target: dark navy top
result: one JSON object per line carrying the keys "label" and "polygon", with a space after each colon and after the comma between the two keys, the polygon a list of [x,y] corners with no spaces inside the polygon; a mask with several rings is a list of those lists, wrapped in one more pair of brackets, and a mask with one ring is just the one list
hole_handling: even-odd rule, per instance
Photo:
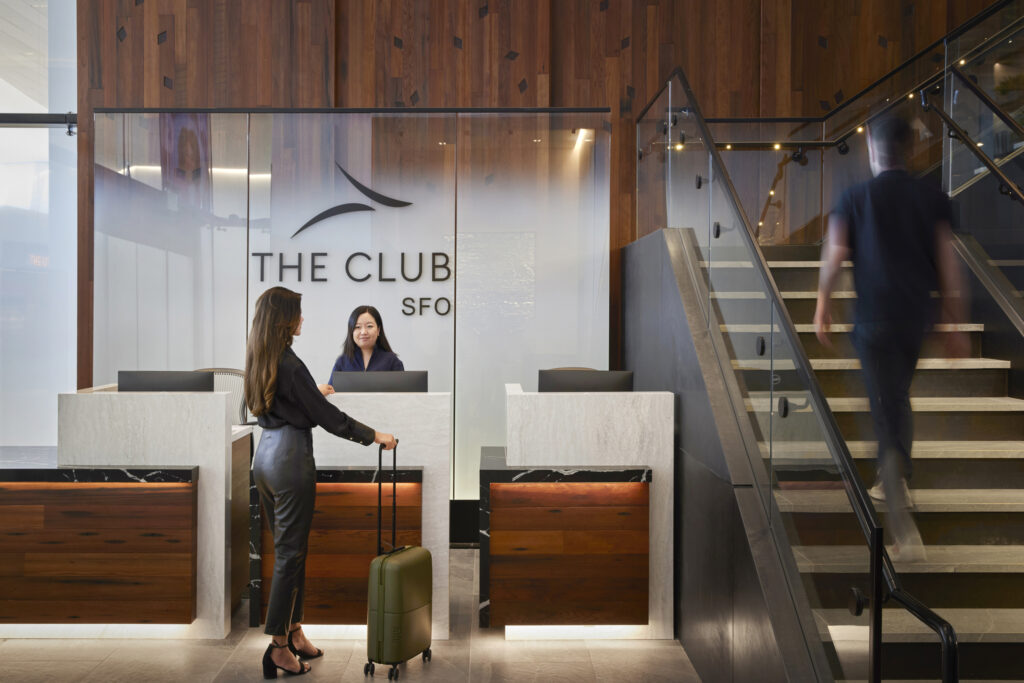
{"label": "dark navy top", "polygon": [[930,294],[939,286],[936,262],[937,225],[941,221],[952,221],[952,208],[948,198],[935,183],[924,179],[916,179],[903,170],[889,170],[881,173],[875,178],[847,189],[832,212],[847,221],[856,293],[855,323],[891,322],[930,322],[934,317],[936,302]]}
{"label": "dark navy top", "polygon": [[321,393],[307,368],[290,347],[286,347],[279,362],[277,381],[273,400],[268,412],[256,419],[263,429],[274,429],[289,425],[301,429],[308,429],[318,425],[334,435],[366,445],[374,443],[375,430],[353,419],[329,402]]}
{"label": "dark navy top", "polygon": [[332,370],[328,384],[332,385],[334,372],[388,371],[404,371],[404,365],[395,353],[375,348],[371,356],[368,367],[364,367],[363,355],[361,350],[357,350],[354,359],[343,354],[338,357]]}

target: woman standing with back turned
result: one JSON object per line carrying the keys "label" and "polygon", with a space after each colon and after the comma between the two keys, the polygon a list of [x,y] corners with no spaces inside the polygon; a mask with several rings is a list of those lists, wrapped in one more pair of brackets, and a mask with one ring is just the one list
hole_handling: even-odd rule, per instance
{"label": "woman standing with back turned", "polygon": [[263,430],[253,461],[253,475],[274,540],[275,561],[264,633],[273,636],[262,661],[264,678],[276,678],[278,668],[292,675],[306,674],[311,667],[295,658],[312,659],[324,654],[307,640],[302,630],[305,561],[315,499],[315,466],[312,449],[312,427],[318,425],[337,436],[366,445],[378,443],[391,450],[396,442],[392,435],[378,432],[354,420],[329,403],[318,389],[309,371],[291,348],[293,337],[302,333],[301,295],[282,287],[273,287],[258,298],[246,353],[244,392],[247,405]]}

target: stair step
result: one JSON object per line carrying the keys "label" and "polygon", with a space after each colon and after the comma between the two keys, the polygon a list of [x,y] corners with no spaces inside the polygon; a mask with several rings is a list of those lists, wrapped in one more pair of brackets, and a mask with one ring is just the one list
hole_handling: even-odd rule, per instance
{"label": "stair step", "polygon": [[[915,416],[926,413],[947,412],[959,413],[996,412],[1024,412],[1024,399],[1003,396],[983,397],[911,397],[911,407]],[[759,392],[752,392],[745,402],[747,411],[767,412],[774,402],[784,395],[791,400],[791,414],[804,412],[811,413],[810,406],[794,405],[797,401],[803,402],[806,397],[804,391],[790,394],[786,392],[775,392],[774,396],[770,397]],[[848,398],[827,398],[829,405],[833,413],[857,413],[870,411],[868,398]]]}
{"label": "stair step", "polygon": [[[1024,609],[939,609],[933,610],[954,627],[959,643],[972,642],[979,643],[994,642],[1005,643],[1010,642],[1019,643],[1024,642]],[[867,614],[855,618],[847,609],[815,609],[814,613],[821,637],[828,641],[867,641]],[[931,629],[904,609],[883,609],[883,642],[914,642],[938,643],[937,635]]]}
{"label": "stair step", "polygon": [[[951,512],[962,513],[985,512],[1015,513],[1024,512],[1024,489],[910,489],[916,513],[942,513]],[[845,490],[836,489],[784,490],[774,491],[779,510],[784,513],[800,514],[805,513],[850,513],[852,509]],[[881,511],[885,509],[885,503],[875,501],[876,510]]]}
{"label": "stair step", "polygon": [[[932,459],[1009,459],[1024,458],[1024,441],[914,441],[912,448],[913,460]],[[832,460],[826,451],[825,442],[776,442],[772,448],[774,457],[790,460]],[[875,459],[877,454],[877,443],[873,441],[850,441],[846,444],[853,459]],[[761,443],[762,453],[767,457],[768,443]]]}
{"label": "stair step", "polygon": [[[771,327],[767,324],[721,324],[720,328],[722,332],[729,334],[736,333],[750,333],[767,334],[771,331],[778,333],[781,329],[776,325]],[[942,333],[956,331],[968,333],[975,332],[984,332],[984,324],[970,324],[938,324],[933,327],[933,332]],[[853,323],[836,323],[831,326],[832,333],[852,333],[854,327]],[[797,333],[804,334],[812,334],[816,331],[813,323],[794,323]]]}
{"label": "stair step", "polygon": [[[982,358],[921,358],[917,366],[917,370],[958,370],[1011,369],[1011,362],[1006,360]],[[777,371],[795,370],[795,363],[788,359],[775,359],[774,361],[767,359],[732,360],[732,367],[737,370],[768,370],[773,368]],[[858,370],[862,367],[858,358],[814,358],[809,360],[814,371]]]}
{"label": "stair step", "polygon": [[[766,262],[770,270],[778,268],[820,269],[823,262],[819,260],[772,260]],[[728,260],[716,261],[712,260],[711,262],[705,261],[700,261],[700,267],[707,268],[710,262],[712,268],[753,268],[752,262],[743,260]],[[842,268],[853,268],[853,262],[851,261],[842,261]]]}
{"label": "stair step", "polygon": [[[926,545],[927,560],[917,562],[894,561],[895,568],[899,574],[993,573],[1024,573],[1024,546],[1016,545],[995,546],[991,545]],[[860,573],[869,571],[869,549],[865,546],[834,545],[830,546],[792,546],[799,571],[807,573]]]}

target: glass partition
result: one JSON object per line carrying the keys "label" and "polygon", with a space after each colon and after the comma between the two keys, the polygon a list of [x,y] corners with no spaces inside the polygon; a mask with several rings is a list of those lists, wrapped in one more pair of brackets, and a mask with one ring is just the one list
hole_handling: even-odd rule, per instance
{"label": "glass partition", "polygon": [[609,133],[604,116],[589,114],[502,114],[459,115],[458,128],[455,254],[455,444],[454,497],[466,499],[478,497],[480,448],[505,444],[505,383],[519,383],[525,391],[537,391],[537,370],[558,367],[608,368]]}
{"label": "glass partition", "polygon": [[257,297],[270,286],[283,285],[303,294],[304,329],[294,347],[319,382],[326,383],[345,341],[350,313],[359,305],[373,305],[380,311],[389,342],[408,370],[428,370],[430,391],[454,393],[453,497],[476,498],[480,447],[505,444],[505,382],[534,391],[538,369],[563,366],[608,367],[609,122],[603,113],[284,113],[218,114],[181,112],[97,114],[96,168],[94,377],[97,384],[115,381],[118,369],[243,368],[246,337]]}
{"label": "glass partition", "polygon": [[97,114],[95,179],[94,298],[94,344],[93,369],[94,385],[116,383],[119,369],[190,370],[205,367],[243,367],[246,331],[247,203],[247,116],[243,114],[153,114]]}

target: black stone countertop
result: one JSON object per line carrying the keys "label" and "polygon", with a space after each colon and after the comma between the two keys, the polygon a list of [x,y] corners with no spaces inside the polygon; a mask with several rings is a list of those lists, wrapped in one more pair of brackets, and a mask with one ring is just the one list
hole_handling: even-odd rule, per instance
{"label": "black stone countertop", "polygon": [[171,466],[155,468],[126,468],[73,466],[71,467],[45,468],[0,468],[0,482],[70,482],[93,483],[101,482],[118,483],[186,483],[196,481],[199,468],[195,466]]}

